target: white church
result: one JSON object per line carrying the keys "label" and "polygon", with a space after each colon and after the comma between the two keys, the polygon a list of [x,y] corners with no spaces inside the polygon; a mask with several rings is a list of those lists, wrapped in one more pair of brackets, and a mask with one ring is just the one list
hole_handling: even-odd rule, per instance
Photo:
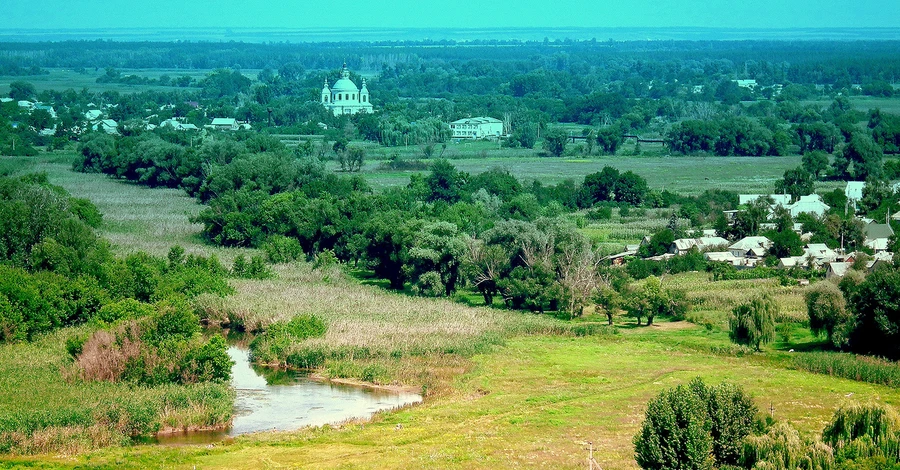
{"label": "white church", "polygon": [[341,73],[341,78],[335,82],[334,87],[329,88],[327,77],[321,93],[321,104],[332,111],[335,116],[345,114],[370,113],[373,111],[373,107],[369,100],[369,92],[366,86],[366,81],[364,77],[362,80],[362,88],[357,88],[356,84],[349,78],[350,74],[347,67],[344,63]]}

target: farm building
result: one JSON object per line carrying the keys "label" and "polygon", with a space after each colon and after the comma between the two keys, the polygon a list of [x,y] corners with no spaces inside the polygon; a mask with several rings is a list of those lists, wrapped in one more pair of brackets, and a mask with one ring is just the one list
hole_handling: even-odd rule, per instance
{"label": "farm building", "polygon": [[168,126],[175,130],[184,131],[195,131],[200,129],[193,124],[186,124],[181,122],[174,119],[168,119],[160,123],[159,127]]}
{"label": "farm building", "polygon": [[737,266],[741,265],[742,258],[734,256],[732,252],[708,252],[703,256],[707,261],[716,262],[725,262]]}
{"label": "farm building", "polygon": [[365,78],[362,79],[362,88],[358,88],[356,84],[350,79],[350,73],[345,63],[342,68],[340,77],[331,88],[326,77],[321,93],[321,97],[320,101],[323,106],[332,111],[335,116],[342,115],[351,115],[361,113],[371,113],[373,110]]}
{"label": "farm building", "polygon": [[503,133],[503,122],[497,119],[489,117],[477,117],[475,118],[467,118],[454,121],[449,124],[453,138],[469,138],[473,139],[493,137],[500,137]]}

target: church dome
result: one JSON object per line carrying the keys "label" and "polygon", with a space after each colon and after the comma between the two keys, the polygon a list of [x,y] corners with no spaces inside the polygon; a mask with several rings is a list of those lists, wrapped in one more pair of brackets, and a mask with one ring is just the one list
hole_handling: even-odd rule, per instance
{"label": "church dome", "polygon": [[360,90],[353,81],[349,77],[349,72],[346,67],[346,64],[344,64],[341,74],[341,78],[330,88],[332,92],[357,92]]}

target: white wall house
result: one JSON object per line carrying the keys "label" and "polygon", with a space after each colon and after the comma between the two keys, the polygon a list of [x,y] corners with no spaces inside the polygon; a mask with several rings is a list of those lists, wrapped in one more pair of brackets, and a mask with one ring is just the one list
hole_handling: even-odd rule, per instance
{"label": "white wall house", "polygon": [[335,116],[344,114],[371,113],[373,109],[367,87],[365,77],[362,81],[362,88],[358,88],[354,82],[350,79],[350,73],[347,68],[346,64],[344,64],[341,73],[341,78],[336,81],[334,86],[330,87],[326,78],[321,94],[320,103],[333,112]]}
{"label": "white wall house", "polygon": [[500,137],[503,133],[503,122],[497,119],[489,117],[478,117],[474,118],[467,118],[454,121],[449,124],[452,134],[452,138],[469,138],[474,139],[492,137]]}

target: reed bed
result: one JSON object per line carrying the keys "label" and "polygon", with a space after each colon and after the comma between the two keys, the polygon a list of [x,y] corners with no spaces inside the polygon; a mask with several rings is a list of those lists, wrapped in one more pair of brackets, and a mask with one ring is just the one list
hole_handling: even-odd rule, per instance
{"label": "reed bed", "polygon": [[870,383],[884,385],[895,388],[900,387],[900,366],[895,362],[875,357],[857,355],[848,353],[828,352],[812,352],[808,353],[798,353],[793,359],[792,364],[799,369],[817,373]]}
{"label": "reed bed", "polygon": [[288,320],[298,314],[311,314],[323,319],[329,327],[324,337],[303,341],[304,348],[322,351],[330,357],[349,358],[355,357],[420,355],[433,353],[462,354],[466,355],[483,350],[484,346],[501,342],[503,337],[514,334],[567,332],[572,327],[550,317],[483,307],[471,307],[446,299],[421,298],[388,291],[376,286],[360,285],[358,281],[347,278],[339,269],[316,270],[306,263],[274,266],[276,277],[268,280],[247,280],[233,281],[238,294],[224,299],[205,297],[198,300],[198,306],[209,321],[223,323],[250,331],[262,331],[272,322]]}
{"label": "reed bed", "polygon": [[30,343],[0,344],[0,453],[22,454],[51,453],[71,454],[111,445],[128,444],[134,436],[151,434],[168,429],[194,429],[223,427],[229,423],[232,415],[233,392],[226,384],[210,383],[187,386],[170,385],[154,387],[140,387],[125,383],[79,380],[72,371],[72,361],[65,349],[66,339],[81,332],[82,328],[70,328],[57,331]]}

